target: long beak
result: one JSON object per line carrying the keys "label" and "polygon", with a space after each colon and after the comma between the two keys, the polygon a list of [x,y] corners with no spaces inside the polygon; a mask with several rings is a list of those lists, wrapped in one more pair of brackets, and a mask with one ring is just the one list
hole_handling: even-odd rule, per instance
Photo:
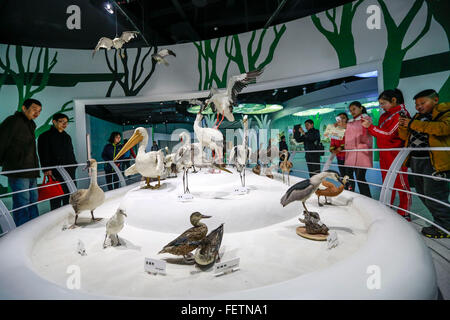
{"label": "long beak", "polygon": [[225,168],[220,166],[219,165],[215,163],[216,164],[213,164],[214,167],[218,169],[232,174],[232,172]]}
{"label": "long beak", "polygon": [[126,213],[122,213],[123,215],[127,217],[127,214]]}
{"label": "long beak", "polygon": [[83,168],[83,170],[86,170],[90,168],[90,161],[88,160],[86,164],[86,167]]}
{"label": "long beak", "polygon": [[201,218],[203,219],[204,218],[211,218],[211,216],[204,215],[203,214]]}
{"label": "long beak", "polygon": [[141,142],[143,140],[143,136],[138,131],[133,134],[133,135],[123,147],[113,160],[115,160],[114,161],[118,159],[129,150],[137,144]]}

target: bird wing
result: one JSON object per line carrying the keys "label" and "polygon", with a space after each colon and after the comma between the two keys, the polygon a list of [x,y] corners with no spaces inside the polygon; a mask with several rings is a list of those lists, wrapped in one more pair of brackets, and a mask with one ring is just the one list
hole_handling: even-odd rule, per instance
{"label": "bird wing", "polygon": [[88,190],[86,189],[80,189],[70,195],[69,200],[69,202],[73,207],[76,213],[77,211],[78,213],[78,206],[80,202],[81,202],[88,192]]}
{"label": "bird wing", "polygon": [[136,31],[124,31],[120,37],[121,40],[125,42],[129,42],[132,39],[136,37],[140,33]]}
{"label": "bird wing", "polygon": [[101,48],[110,49],[113,45],[113,40],[106,37],[101,37],[103,38],[100,38],[93,52],[93,57],[95,53],[96,52]]}
{"label": "bird wing", "polygon": [[236,158],[235,160],[237,153],[237,146],[233,147],[230,153],[229,157],[229,161],[230,163],[234,163],[236,162]]}
{"label": "bird wing", "polygon": [[172,51],[168,49],[162,49],[164,50],[160,50],[158,53],[161,57],[165,57],[166,56],[171,55],[176,57],[176,54]]}
{"label": "bird wing", "polygon": [[126,169],[124,173],[125,173],[125,176],[131,176],[129,175],[139,174],[139,173],[136,168],[134,164],[133,165]]}
{"label": "bird wing", "polygon": [[245,73],[235,76],[231,77],[228,81],[227,86],[227,93],[230,98],[233,102],[234,103],[236,103],[236,100],[237,96],[242,90],[244,88],[250,83],[251,83],[255,82],[257,77],[261,75],[263,71],[263,69],[259,69],[257,70],[256,70]]}

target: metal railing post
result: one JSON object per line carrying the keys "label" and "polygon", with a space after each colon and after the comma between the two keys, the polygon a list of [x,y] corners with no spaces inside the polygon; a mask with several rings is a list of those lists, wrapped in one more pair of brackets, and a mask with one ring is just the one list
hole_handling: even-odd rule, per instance
{"label": "metal railing post", "polygon": [[70,194],[71,194],[77,191],[77,189],[71,177],[68,173],[65,168],[61,166],[57,166],[56,168],[60,174],[63,178],[68,188]]}
{"label": "metal railing post", "polygon": [[386,174],[381,191],[379,201],[385,204],[390,204],[390,202],[392,191],[393,186],[394,188],[395,181],[397,177],[397,171],[400,171],[402,165],[409,153],[409,150],[404,149],[399,152],[389,168]]}
{"label": "metal railing post", "polygon": [[108,162],[112,167],[116,173],[118,175],[121,187],[125,187],[126,185],[126,183],[123,175],[120,169],[116,165],[113,161],[108,161]]}
{"label": "metal railing post", "polygon": [[0,200],[0,226],[2,230],[2,232],[0,236],[2,236],[7,233],[16,228],[16,225],[9,211],[5,205],[4,204],[2,200]]}

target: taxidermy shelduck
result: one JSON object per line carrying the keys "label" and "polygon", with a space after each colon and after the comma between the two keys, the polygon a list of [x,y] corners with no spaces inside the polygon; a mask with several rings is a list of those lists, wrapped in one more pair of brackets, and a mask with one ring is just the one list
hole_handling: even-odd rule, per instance
{"label": "taxidermy shelduck", "polygon": [[204,215],[199,212],[193,212],[190,217],[190,221],[193,226],[192,228],[188,229],[175,239],[163,247],[163,249],[157,254],[166,253],[170,253],[174,255],[178,255],[183,256],[185,260],[189,260],[188,255],[190,252],[197,248],[200,243],[200,241],[204,239],[207,233],[208,229],[205,224],[200,222],[200,220],[206,218],[212,217]]}
{"label": "taxidermy shelduck", "polygon": [[102,204],[105,200],[105,195],[103,190],[98,186],[97,179],[97,163],[95,159],[91,159],[87,161],[87,165],[85,169],[91,169],[91,177],[90,184],[88,189],[81,189],[71,194],[69,198],[69,202],[72,206],[75,212],[75,221],[73,225],[68,228],[72,229],[77,227],[76,223],[79,213],[85,210],[91,211],[92,221],[98,221],[103,218],[94,218],[93,211]]}
{"label": "taxidermy shelduck", "polygon": [[349,178],[347,175],[341,180],[341,184],[338,188],[331,182],[324,180],[322,182],[318,190],[314,193],[316,194],[318,198],[318,202],[319,206],[323,206],[324,205],[320,203],[320,196],[324,196],[325,198],[325,204],[330,204],[332,203],[328,201],[327,197],[335,197],[342,193],[347,182]]}
{"label": "taxidermy shelduck", "polygon": [[[140,174],[146,178],[146,186],[142,188],[158,189],[161,186],[160,179],[164,174],[165,169],[164,164],[164,157],[162,149],[155,151],[146,152],[145,150],[148,143],[148,134],[146,129],[142,127],[138,127],[132,136],[116,156],[114,160],[118,159],[129,150],[137,144],[139,143],[138,151],[136,157],[135,164],[131,166],[125,171],[125,175],[127,176],[135,174]],[[158,184],[155,186],[150,186],[150,178],[158,178]]]}

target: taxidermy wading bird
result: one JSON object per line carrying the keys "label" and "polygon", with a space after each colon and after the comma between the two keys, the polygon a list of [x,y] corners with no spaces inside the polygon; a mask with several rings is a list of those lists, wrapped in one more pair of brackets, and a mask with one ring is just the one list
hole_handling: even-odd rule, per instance
{"label": "taxidermy wading bird", "polygon": [[[160,181],[161,176],[165,173],[163,150],[146,152],[145,150],[148,143],[148,134],[146,129],[142,127],[138,127],[132,136],[119,152],[114,159],[114,161],[118,159],[129,150],[137,144],[139,143],[138,151],[136,157],[135,164],[129,167],[125,172],[125,176],[136,174],[140,174],[146,178],[146,186],[142,188],[158,189],[161,186]],[[155,186],[150,186],[150,178],[158,178],[158,184]]]}
{"label": "taxidermy wading bird", "polygon": [[159,64],[163,63],[164,65],[168,66],[169,64],[165,58],[163,57],[167,57],[169,55],[176,57],[176,54],[172,51],[168,49],[163,49],[158,52],[159,53],[152,54],[152,58]]}
{"label": "taxidermy wading bird", "polygon": [[250,83],[254,83],[257,77],[263,73],[263,69],[260,69],[252,71],[235,76],[230,77],[227,83],[227,88],[224,90],[211,89],[210,98],[205,100],[205,104],[211,106],[212,110],[217,113],[216,125],[219,118],[219,114],[222,114],[222,118],[216,127],[218,128],[226,116],[228,121],[235,121],[233,114],[233,107],[237,102],[237,95]]}
{"label": "taxidermy wading bird", "polygon": [[243,119],[244,133],[243,144],[236,146],[231,150],[230,155],[230,163],[234,163],[236,165],[236,169],[240,175],[242,187],[245,187],[245,169],[250,156],[251,150],[248,146],[248,117],[246,114]]}
{"label": "taxidermy wading bird", "polygon": [[171,254],[183,256],[186,261],[192,260],[192,254],[188,254],[200,245],[200,241],[204,239],[207,233],[208,229],[205,224],[200,222],[200,220],[206,218],[212,217],[204,215],[199,212],[193,212],[190,217],[190,221],[193,226],[192,228],[188,229],[175,239],[163,247],[163,249],[157,254],[166,253],[171,253]]}
{"label": "taxidermy wading bird", "polygon": [[281,163],[280,164],[280,168],[282,172],[283,178],[283,184],[285,181],[285,173],[287,173],[287,182],[288,186],[290,183],[289,179],[290,173],[291,168],[292,170],[293,165],[291,161],[287,160],[288,158],[288,152],[287,150],[283,150],[281,153],[281,154],[283,157],[283,159]]}
{"label": "taxidermy wading bird", "polygon": [[[121,246],[118,234],[123,228],[124,226],[124,216],[128,216],[127,215],[123,210],[119,208],[113,216],[107,221],[106,226],[106,232],[105,239],[103,244],[103,248],[106,248],[106,240],[109,235],[111,242],[112,247],[113,246]],[[115,240],[114,242],[113,236],[115,236]]]}
{"label": "taxidermy wading bird", "polygon": [[115,38],[111,40],[110,38],[104,37],[100,38],[100,39],[92,54],[93,58],[95,54],[100,48],[105,48],[106,50],[110,50],[111,48],[115,48],[121,56],[123,58],[126,56],[121,51],[123,45],[128,42],[139,34],[139,32],[135,31],[124,31],[120,37],[115,36]]}
{"label": "taxidermy wading bird", "polygon": [[90,184],[88,189],[80,189],[70,195],[69,202],[72,206],[75,212],[75,221],[73,225],[68,228],[72,229],[77,227],[76,223],[79,213],[84,210],[90,210],[92,218],[92,221],[98,221],[103,218],[94,218],[93,211],[102,204],[105,200],[105,195],[103,190],[98,186],[97,179],[97,163],[95,159],[91,159],[87,161],[87,165],[85,169],[91,169],[91,179]]}

